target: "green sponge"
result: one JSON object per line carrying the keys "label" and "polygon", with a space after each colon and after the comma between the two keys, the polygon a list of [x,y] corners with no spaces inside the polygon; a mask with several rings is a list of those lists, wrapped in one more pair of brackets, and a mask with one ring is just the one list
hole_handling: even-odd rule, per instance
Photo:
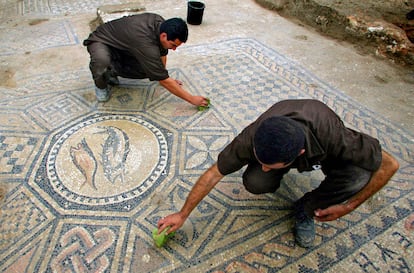
{"label": "green sponge", "polygon": [[210,106],[210,99],[207,98],[206,101],[207,99],[207,106],[200,106],[196,107],[198,108],[198,111],[203,111],[209,108]]}
{"label": "green sponge", "polygon": [[175,235],[175,231],[170,233],[167,236],[167,232],[169,229],[169,227],[165,229],[162,232],[158,234],[158,230],[157,228],[153,229],[152,234],[152,236],[157,247],[161,247],[167,242],[169,238],[173,237]]}

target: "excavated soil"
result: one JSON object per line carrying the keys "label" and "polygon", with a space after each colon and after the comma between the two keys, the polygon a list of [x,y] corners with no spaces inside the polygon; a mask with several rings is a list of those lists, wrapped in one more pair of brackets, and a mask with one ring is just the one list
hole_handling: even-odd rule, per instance
{"label": "excavated soil", "polygon": [[281,15],[288,18],[312,27],[324,34],[333,38],[353,43],[360,52],[374,54],[381,57],[386,58],[395,63],[410,68],[414,68],[414,17],[414,0],[392,0],[386,1],[368,0],[362,1],[358,0],[333,0],[255,0],[261,5],[276,11]]}

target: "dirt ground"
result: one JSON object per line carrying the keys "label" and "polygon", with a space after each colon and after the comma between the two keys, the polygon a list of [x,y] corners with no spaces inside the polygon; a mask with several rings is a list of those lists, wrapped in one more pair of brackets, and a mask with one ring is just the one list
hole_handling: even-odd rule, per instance
{"label": "dirt ground", "polygon": [[356,0],[295,0],[291,1],[287,0],[255,0],[260,4],[268,8],[275,10],[281,15],[290,19],[303,23],[316,29],[321,33],[339,40],[351,42],[359,52],[376,55],[388,59],[392,62],[414,70],[414,19],[409,16],[407,19],[407,14],[414,10],[414,0],[390,0],[386,1],[368,0],[364,1]]}

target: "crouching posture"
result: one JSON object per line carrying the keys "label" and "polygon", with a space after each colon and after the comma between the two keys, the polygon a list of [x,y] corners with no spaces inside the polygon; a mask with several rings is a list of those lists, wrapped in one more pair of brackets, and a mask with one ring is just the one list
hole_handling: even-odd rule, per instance
{"label": "crouching posture", "polygon": [[118,76],[126,78],[137,79],[142,79],[147,78],[152,81],[157,81],[170,92],[180,98],[196,106],[207,106],[208,103],[205,97],[192,95],[183,88],[181,82],[170,77],[166,68],[168,49],[174,50],[187,41],[188,35],[188,29],[185,21],[179,18],[173,18],[165,20],[159,15],[151,13],[143,13],[124,17],[111,21],[99,26],[83,43],[87,48],[90,55],[90,68],[95,85],[95,91],[98,102],[104,102],[110,100],[111,90],[111,86],[119,84]]}
{"label": "crouching posture", "polygon": [[333,221],[351,212],[382,188],[399,168],[398,162],[389,154],[382,150],[378,140],[366,134],[347,128],[338,116],[322,102],[315,100],[286,100],[275,104],[240,133],[219,155],[217,162],[201,176],[193,187],[180,211],[162,218],[157,224],[160,231],[170,226],[169,233],[179,229],[195,207],[214,187],[224,176],[239,170],[247,164],[247,167],[243,175],[243,183],[247,191],[256,194],[271,193],[277,190],[283,177],[290,169],[295,168],[300,172],[321,169],[326,176],[317,188],[308,192],[295,203],[295,225],[294,230],[296,243],[305,248],[313,246],[315,236],[315,221]]}

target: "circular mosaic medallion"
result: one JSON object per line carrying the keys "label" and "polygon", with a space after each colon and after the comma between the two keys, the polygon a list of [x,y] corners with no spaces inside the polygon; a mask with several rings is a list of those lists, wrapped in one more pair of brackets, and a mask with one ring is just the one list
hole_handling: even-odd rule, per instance
{"label": "circular mosaic medallion", "polygon": [[129,116],[117,115],[110,115],[91,118],[74,126],[63,132],[52,147],[47,158],[47,176],[54,190],[67,200],[80,204],[91,205],[102,205],[122,202],[136,197],[146,192],[158,179],[166,168],[168,157],[168,147],[166,139],[162,132],[156,127],[143,119]]}

